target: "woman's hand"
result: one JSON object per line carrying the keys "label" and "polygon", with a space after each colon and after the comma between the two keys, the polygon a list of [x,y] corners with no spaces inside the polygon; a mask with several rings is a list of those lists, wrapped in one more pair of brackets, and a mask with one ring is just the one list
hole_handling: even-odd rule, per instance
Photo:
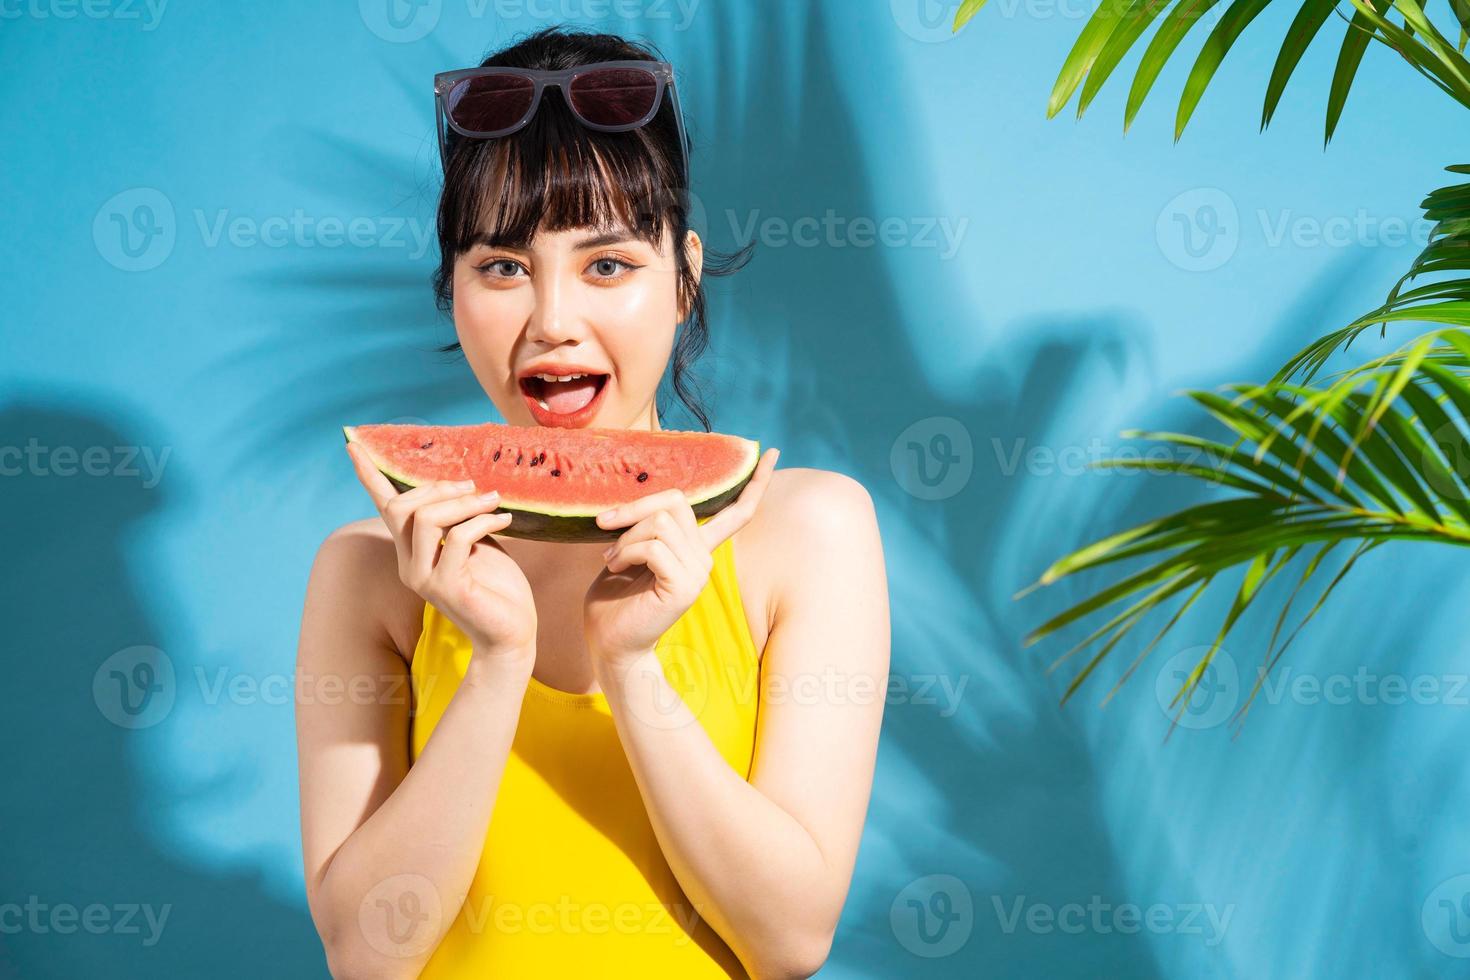
{"label": "woman's hand", "polygon": [[459,483],[440,481],[423,485],[400,494],[356,444],[347,445],[359,477],[395,541],[400,581],[442,612],[467,635],[477,656],[534,656],[537,622],[532,589],[518,565],[489,535],[508,526],[513,515],[493,512],[499,503],[498,493],[476,494],[472,480]]}
{"label": "woman's hand", "polygon": [[605,664],[627,664],[653,649],[658,639],[690,608],[707,583],[713,563],[712,550],[751,520],[770,480],[780,450],[772,448],[763,455],[750,480],[736,501],[700,525],[683,491],[675,489],[656,493],[597,515],[598,526],[608,529],[633,525],[605,552],[605,566],[587,590],[584,603],[584,637],[591,657]]}

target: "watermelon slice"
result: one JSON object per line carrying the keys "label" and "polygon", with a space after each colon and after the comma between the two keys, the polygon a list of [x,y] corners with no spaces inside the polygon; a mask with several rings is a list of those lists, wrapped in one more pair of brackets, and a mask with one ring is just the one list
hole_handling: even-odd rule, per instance
{"label": "watermelon slice", "polygon": [[595,525],[597,513],[673,487],[685,491],[698,518],[714,514],[734,500],[751,478],[761,451],[756,441],[718,433],[525,426],[488,423],[466,426],[383,424],[343,427],[347,442],[360,444],[372,461],[400,491],[435,480],[473,480],[480,491],[499,490],[502,509],[515,515],[503,535],[544,541],[589,542],[615,540],[626,528],[605,530]]}

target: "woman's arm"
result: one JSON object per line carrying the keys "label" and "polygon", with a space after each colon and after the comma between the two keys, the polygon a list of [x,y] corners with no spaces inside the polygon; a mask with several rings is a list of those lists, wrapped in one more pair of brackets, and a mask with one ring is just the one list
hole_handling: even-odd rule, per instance
{"label": "woman's arm", "polygon": [[[494,802],[535,660],[537,625],[533,594],[520,568],[489,535],[507,527],[513,515],[499,511],[497,494],[477,494],[472,483],[435,482],[400,494],[355,445],[347,449],[382,520],[359,522],[331,535],[318,553],[308,588],[298,656],[297,716],[303,848],[308,901],[334,977],[416,977],[461,909],[482,853]],[[411,613],[430,601],[471,639],[472,654],[464,676],[415,763],[409,766],[409,668],[387,623],[398,622],[406,602]]]}
{"label": "woman's arm", "polygon": [[[839,474],[793,469],[772,484],[761,507],[760,537],[778,545],[786,560],[773,563],[773,623],[763,656],[760,722],[751,781],[731,769],[687,707],[680,705],[684,724],[671,724],[666,705],[674,698],[652,651],[622,668],[593,659],[664,856],[695,906],[756,978],[808,976],[824,963],[850,884],[870,792],[887,682],[890,643],[886,574],[874,508],[862,485]],[[662,719],[658,726],[640,723],[639,716]]]}
{"label": "woman's arm", "polygon": [[490,816],[534,660],[534,647],[516,656],[475,658],[419,759],[409,768],[409,670],[383,623],[382,610],[394,606],[397,583],[393,541],[362,523],[339,530],[326,540],[311,571],[298,656],[297,716],[303,844],[308,901],[334,978],[416,977],[460,909],[482,852]]}

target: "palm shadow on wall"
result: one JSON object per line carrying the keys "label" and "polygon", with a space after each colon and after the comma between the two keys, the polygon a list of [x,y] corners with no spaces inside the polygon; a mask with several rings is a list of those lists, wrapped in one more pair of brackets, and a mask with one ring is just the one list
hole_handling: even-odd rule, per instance
{"label": "palm shadow on wall", "polygon": [[[165,820],[153,807],[157,795],[139,780],[138,757],[171,738],[168,712],[129,715],[123,706],[154,712],[145,689],[166,684],[155,656],[146,657],[153,680],[134,688],[133,660],[106,665],[113,654],[144,645],[168,651],[168,638],[148,610],[158,599],[149,583],[136,578],[130,551],[188,490],[164,458],[158,469],[113,447],[160,447],[159,430],[134,419],[120,406],[49,390],[43,398],[14,393],[0,412],[0,445],[107,449],[106,475],[90,475],[59,455],[41,455],[18,475],[5,475],[4,533],[9,569],[5,596],[18,615],[10,618],[3,714],[10,732],[2,754],[8,788],[0,797],[6,902],[42,902],[41,927],[5,936],[0,969],[28,978],[245,976],[320,977],[325,971],[320,945],[302,910],[267,893],[259,875],[200,871],[186,856],[164,849]],[[49,909],[69,905],[79,910],[98,904],[110,908],[151,905],[161,926],[155,934],[139,910],[109,912],[109,928],[97,935],[73,920],[71,932],[49,926]],[[179,676],[170,690],[183,697]]]}

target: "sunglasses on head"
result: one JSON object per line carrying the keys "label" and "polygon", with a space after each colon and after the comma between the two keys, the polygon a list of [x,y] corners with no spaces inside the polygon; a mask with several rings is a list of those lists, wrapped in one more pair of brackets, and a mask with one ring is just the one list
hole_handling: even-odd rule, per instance
{"label": "sunglasses on head", "polygon": [[670,96],[676,122],[685,188],[688,184],[688,148],[671,65],[667,62],[634,60],[600,62],[563,70],[542,70],[500,67],[478,67],[435,74],[434,85],[441,164],[447,164],[448,128],[468,138],[487,139],[509,135],[524,127],[534,117],[546,87],[557,86],[575,118],[584,126],[602,132],[625,132],[646,125],[658,111],[666,88]]}

